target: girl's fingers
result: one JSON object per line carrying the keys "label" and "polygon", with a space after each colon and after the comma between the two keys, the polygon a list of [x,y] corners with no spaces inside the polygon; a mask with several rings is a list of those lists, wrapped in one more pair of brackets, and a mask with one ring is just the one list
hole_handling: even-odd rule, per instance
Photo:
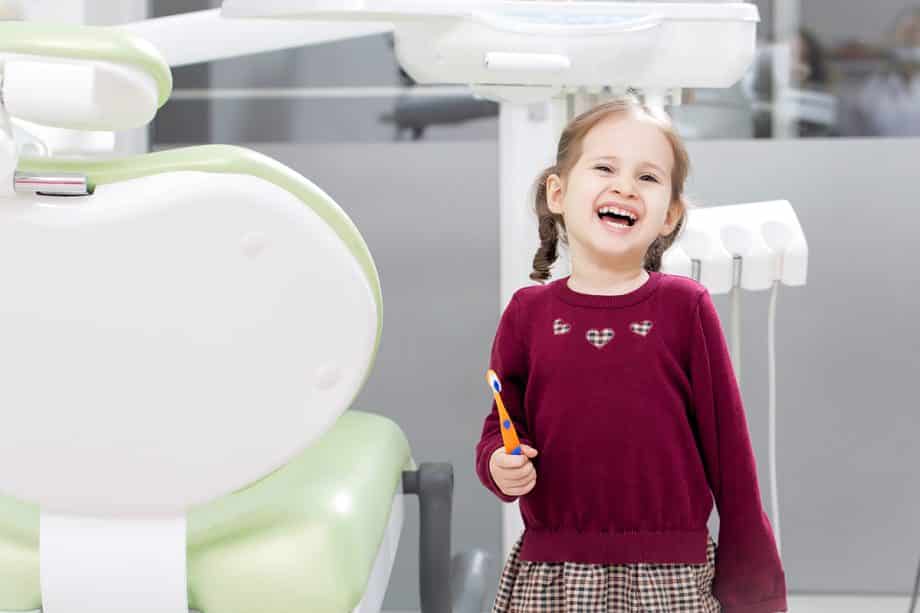
{"label": "girl's fingers", "polygon": [[528,481],[524,484],[520,486],[508,488],[506,494],[513,496],[520,496],[524,495],[528,493],[532,490],[535,485],[536,481],[536,475],[534,475],[532,479]]}
{"label": "girl's fingers", "polygon": [[511,469],[520,468],[530,463],[530,459],[525,455],[509,455],[503,451],[493,456],[495,461],[496,466],[505,469]]}
{"label": "girl's fingers", "polygon": [[518,485],[525,482],[535,474],[535,470],[532,464],[528,464],[520,469],[516,469],[508,471],[501,471],[500,477],[502,481],[510,485]]}

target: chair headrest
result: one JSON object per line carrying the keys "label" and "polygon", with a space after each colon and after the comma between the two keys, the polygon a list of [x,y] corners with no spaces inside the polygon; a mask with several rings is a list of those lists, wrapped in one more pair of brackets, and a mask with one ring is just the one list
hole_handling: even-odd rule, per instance
{"label": "chair headrest", "polygon": [[116,130],[136,127],[148,123],[172,92],[172,79],[169,67],[159,52],[146,41],[114,28],[91,26],[21,22],[0,22],[0,59],[4,66],[3,92],[5,104],[11,115],[40,124],[65,128],[91,130]]}

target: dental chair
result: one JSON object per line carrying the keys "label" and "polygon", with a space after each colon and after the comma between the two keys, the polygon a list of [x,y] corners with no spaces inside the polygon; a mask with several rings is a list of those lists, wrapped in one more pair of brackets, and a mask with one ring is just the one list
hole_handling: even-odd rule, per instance
{"label": "dental chair", "polygon": [[57,613],[174,612],[233,613],[372,612],[381,606],[399,540],[406,494],[420,496],[420,587],[423,612],[481,611],[484,557],[474,552],[451,564],[450,552],[451,467],[444,464],[415,464],[405,434],[388,418],[349,409],[372,368],[381,333],[381,289],[373,259],[356,227],[330,197],[304,177],[269,158],[243,148],[209,145],[116,159],[20,158],[8,116],[45,126],[75,130],[119,130],[147,124],[171,93],[171,73],[157,51],[140,40],[106,28],[0,23],[4,128],[0,137],[0,369],[0,610]]}

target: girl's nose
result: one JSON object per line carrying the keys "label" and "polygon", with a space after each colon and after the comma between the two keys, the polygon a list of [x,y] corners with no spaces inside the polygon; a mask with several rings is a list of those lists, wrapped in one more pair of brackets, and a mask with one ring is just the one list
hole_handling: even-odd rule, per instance
{"label": "girl's nose", "polygon": [[626,198],[632,198],[636,197],[636,191],[631,181],[619,177],[612,182],[611,191],[621,197]]}

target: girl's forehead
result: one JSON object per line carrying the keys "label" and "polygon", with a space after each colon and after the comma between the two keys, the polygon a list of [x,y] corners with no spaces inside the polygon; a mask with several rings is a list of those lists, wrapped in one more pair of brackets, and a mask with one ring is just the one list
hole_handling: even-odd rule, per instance
{"label": "girl's forehead", "polygon": [[613,157],[638,162],[651,162],[669,171],[674,165],[674,153],[670,142],[661,128],[650,120],[630,114],[616,116],[603,120],[589,130],[583,140],[581,153],[583,158]]}

